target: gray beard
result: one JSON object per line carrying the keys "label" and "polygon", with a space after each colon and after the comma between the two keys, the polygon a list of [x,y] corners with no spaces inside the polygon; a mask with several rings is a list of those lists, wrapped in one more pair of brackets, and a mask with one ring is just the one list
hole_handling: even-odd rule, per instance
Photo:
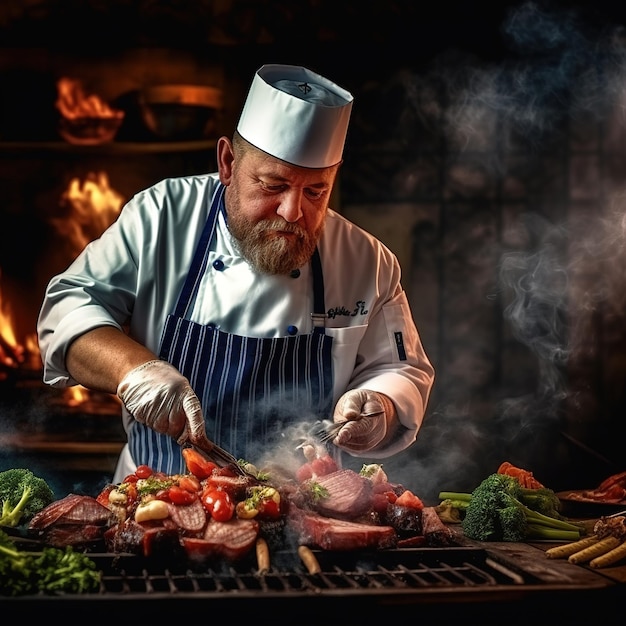
{"label": "gray beard", "polygon": [[[270,221],[264,221],[252,226],[237,223],[236,219],[228,224],[235,239],[237,247],[242,255],[254,269],[261,273],[275,275],[287,275],[292,271],[308,263],[313,254],[323,228],[311,235],[302,230],[299,226],[282,221],[278,224]],[[285,230],[298,234],[296,239],[267,235],[267,231],[275,229]]]}

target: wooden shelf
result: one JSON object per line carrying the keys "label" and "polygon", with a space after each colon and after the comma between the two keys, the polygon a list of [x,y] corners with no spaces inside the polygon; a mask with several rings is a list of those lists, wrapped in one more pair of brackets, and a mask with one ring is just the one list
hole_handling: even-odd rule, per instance
{"label": "wooden shelf", "polygon": [[217,139],[207,139],[205,140],[161,142],[135,142],[117,141],[96,145],[76,145],[61,141],[0,141],[0,154],[30,153],[37,152],[76,154],[118,155],[196,152],[213,150],[217,143]]}

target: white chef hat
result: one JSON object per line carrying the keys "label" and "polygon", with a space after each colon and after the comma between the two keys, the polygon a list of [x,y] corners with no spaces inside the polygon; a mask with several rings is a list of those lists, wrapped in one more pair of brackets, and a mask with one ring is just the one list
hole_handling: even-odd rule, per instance
{"label": "white chef hat", "polygon": [[262,66],[254,76],[237,128],[242,137],[261,150],[284,161],[307,168],[322,168],[334,165],[341,161],[353,101],[353,97],[349,92],[318,74],[299,66],[271,64]]}

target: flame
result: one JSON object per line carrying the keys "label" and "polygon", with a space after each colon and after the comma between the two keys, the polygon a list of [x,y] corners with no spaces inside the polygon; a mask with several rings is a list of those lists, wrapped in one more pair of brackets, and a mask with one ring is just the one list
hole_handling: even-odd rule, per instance
{"label": "flame", "polygon": [[71,247],[75,257],[92,239],[100,236],[103,232],[118,216],[124,202],[124,198],[110,186],[107,172],[92,173],[91,171],[83,182],[78,178],[72,179],[62,197],[62,201],[70,205],[70,217],[58,218],[50,220],[56,230]]}
{"label": "flame", "polygon": [[75,386],[66,388],[64,391],[64,395],[66,398],[66,402],[68,406],[76,407],[89,400],[90,396],[89,390],[84,387],[80,385]]}
{"label": "flame", "polygon": [[3,302],[2,293],[0,289],[0,364],[10,367],[15,367],[23,361],[23,349],[19,344],[15,335],[11,309],[9,303]]}
{"label": "flame", "polygon": [[66,77],[63,77],[57,81],[57,87],[58,97],[56,103],[56,107],[66,119],[87,118],[122,118],[125,113],[121,110],[113,109],[97,95],[86,95],[80,81],[71,79]]}
{"label": "flame", "polygon": [[[100,236],[119,214],[124,202],[123,197],[110,186],[106,172],[90,173],[83,182],[77,178],[71,180],[62,198],[71,208],[67,217],[50,219],[56,231],[67,241],[71,253],[74,257],[92,240]],[[42,367],[41,357],[38,345],[36,331],[23,337],[18,337],[15,324],[16,318],[8,300],[4,299],[0,282],[0,379],[7,378],[9,369],[26,368],[36,370]],[[73,407],[90,398],[87,389],[73,389],[69,402]]]}
{"label": "flame", "polygon": [[[23,366],[27,366],[37,370],[41,365],[41,360],[36,337],[34,332],[25,338],[24,343],[20,343],[15,330],[15,322],[12,309],[9,303],[3,300],[2,290],[0,287],[0,365],[9,368],[15,368]],[[0,372],[0,378],[6,377],[6,373]]]}

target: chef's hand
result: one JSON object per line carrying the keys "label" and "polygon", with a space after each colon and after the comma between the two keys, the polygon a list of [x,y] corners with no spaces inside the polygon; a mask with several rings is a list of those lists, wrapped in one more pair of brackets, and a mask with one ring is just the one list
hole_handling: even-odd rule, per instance
{"label": "chef's hand", "polygon": [[117,388],[117,395],[134,418],[157,432],[168,435],[181,444],[189,439],[196,440],[205,436],[205,425],[200,402],[190,385],[189,381],[174,367],[166,361],[151,360],[133,369],[126,375]]}
{"label": "chef's hand", "polygon": [[346,392],[338,401],[334,411],[333,420],[336,425],[343,424],[333,441],[335,445],[350,452],[365,452],[378,446],[389,434],[390,427],[397,422],[397,416],[394,404],[388,397],[380,393],[364,389],[357,389]]}

